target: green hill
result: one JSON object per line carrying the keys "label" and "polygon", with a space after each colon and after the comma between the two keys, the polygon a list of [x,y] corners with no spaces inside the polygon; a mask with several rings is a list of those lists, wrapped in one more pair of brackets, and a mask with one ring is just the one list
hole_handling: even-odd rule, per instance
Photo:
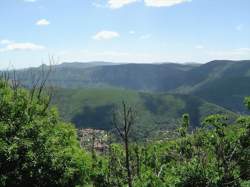
{"label": "green hill", "polygon": [[[196,75],[199,73],[203,75],[206,74],[200,72],[210,72],[210,74],[206,75],[202,80],[196,81],[199,82],[192,86],[192,88],[186,93],[198,96],[208,101],[227,108],[232,110],[236,112],[247,112],[242,102],[246,96],[250,95],[250,61],[241,61],[237,62],[231,61],[214,61],[202,66],[192,70],[190,75]],[[209,70],[207,69],[212,68]],[[192,78],[189,79],[192,80]]]}
{"label": "green hill", "polygon": [[111,88],[109,89],[96,89],[58,89],[55,94],[53,102],[59,109],[62,118],[75,124],[79,128],[88,128],[88,127],[108,130],[112,128],[112,113],[120,107],[122,99],[135,108],[137,112],[137,121],[138,127],[144,135],[152,129],[159,130],[168,130],[176,128],[183,113],[189,113],[191,118],[191,123],[193,128],[199,126],[202,119],[209,114],[222,113],[228,113],[234,117],[233,113],[223,108],[205,101],[196,97],[188,95],[158,93],[160,94],[139,92],[128,90]]}
{"label": "green hill", "polygon": [[[123,64],[107,65],[108,63],[101,65],[96,65],[90,66],[90,64],[82,63],[68,63],[59,65],[55,66],[52,66],[52,71],[50,75],[48,83],[60,87],[66,88],[101,87],[99,86],[105,87],[109,86],[123,88],[138,90],[155,91],[165,91],[173,89],[181,85],[185,79],[185,72],[196,66],[194,65],[168,64]],[[47,66],[40,66],[42,67],[22,70],[16,72],[18,79],[25,85],[29,86],[33,84],[33,80],[39,78],[43,76],[43,72],[48,70],[50,68]]]}
{"label": "green hill", "polygon": [[[241,104],[245,96],[250,95],[250,60],[240,61],[216,60],[202,65],[194,64],[176,64],[172,63],[158,64],[114,64],[106,62],[84,63],[64,63],[60,65],[52,66],[52,71],[48,81],[48,84],[59,87],[66,88],[99,88],[112,87],[130,89],[138,91],[163,92],[186,94],[197,96],[212,103],[219,105],[235,112],[243,113],[247,112],[242,104]],[[16,74],[19,80],[26,86],[30,86],[34,84],[34,80],[41,78],[43,76],[42,69],[46,71],[50,68],[47,66],[42,66],[40,67],[17,71]]]}

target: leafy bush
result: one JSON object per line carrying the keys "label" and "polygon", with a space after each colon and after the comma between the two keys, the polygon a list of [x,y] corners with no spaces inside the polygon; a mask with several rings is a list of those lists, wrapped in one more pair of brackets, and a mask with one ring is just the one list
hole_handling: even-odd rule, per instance
{"label": "leafy bush", "polygon": [[37,93],[32,93],[20,88],[13,88],[5,81],[0,81],[0,186],[73,186],[85,184],[88,180],[90,169],[90,158],[80,147],[77,138],[76,131],[72,125],[61,122],[58,117],[57,110],[54,108],[48,109],[48,98]]}

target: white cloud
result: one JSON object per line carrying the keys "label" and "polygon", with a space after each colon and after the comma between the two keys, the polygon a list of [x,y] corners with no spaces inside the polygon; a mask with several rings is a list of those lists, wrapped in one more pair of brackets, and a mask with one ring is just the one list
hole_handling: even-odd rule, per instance
{"label": "white cloud", "polygon": [[130,30],[129,33],[130,34],[132,35],[136,33],[134,30]]}
{"label": "white cloud", "polygon": [[108,7],[112,9],[117,9],[129,4],[134,3],[140,1],[138,0],[108,0]]}
{"label": "white cloud", "polygon": [[36,24],[36,25],[41,26],[46,26],[50,24],[51,23],[47,20],[45,19],[41,19],[37,21]]}
{"label": "white cloud", "polygon": [[14,43],[12,41],[5,39],[4,39],[0,41],[0,44],[4,45]]}
{"label": "white cloud", "polygon": [[4,48],[0,48],[0,52],[15,51],[31,51],[42,50],[46,48],[43,46],[32,43],[18,43],[15,42],[7,44]]}
{"label": "white cloud", "polygon": [[153,36],[150,34],[144,34],[146,35],[141,35],[139,39],[145,40],[151,38]]}
{"label": "white cloud", "polygon": [[[108,0],[106,7],[108,7],[112,9],[118,9],[124,6],[134,3],[144,1],[144,3],[146,6],[155,7],[168,7],[183,3],[190,2],[193,0]],[[94,3],[93,5],[97,7],[102,7],[104,6],[98,3]]]}
{"label": "white cloud", "polygon": [[190,2],[193,0],[144,0],[146,6],[159,7],[168,7],[183,3]]}
{"label": "white cloud", "polygon": [[112,31],[107,31],[103,30],[105,31],[101,31],[95,34],[93,37],[94,40],[108,40],[119,37],[120,35],[119,33]]}

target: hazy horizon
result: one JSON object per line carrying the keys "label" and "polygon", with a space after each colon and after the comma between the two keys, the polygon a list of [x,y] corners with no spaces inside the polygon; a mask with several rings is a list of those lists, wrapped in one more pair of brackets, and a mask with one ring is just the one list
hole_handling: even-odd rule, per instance
{"label": "hazy horizon", "polygon": [[7,68],[0,68],[0,71],[7,71],[18,70],[22,70],[32,68],[38,68],[44,65],[51,66],[51,65],[53,66],[68,65],[72,65],[76,63],[81,64],[96,64],[97,66],[108,65],[117,65],[134,64],[138,64],[143,65],[147,64],[150,65],[150,64],[154,65],[171,64],[190,65],[202,65],[215,61],[231,61],[235,62],[250,61],[250,59],[236,60],[225,59],[223,60],[213,60],[202,63],[200,62],[149,62],[145,63],[133,62],[117,62],[99,61],[89,61],[81,62],[77,61],[67,62],[60,62],[53,64],[47,63],[43,63],[33,66],[22,67],[18,68],[13,65],[10,64]]}

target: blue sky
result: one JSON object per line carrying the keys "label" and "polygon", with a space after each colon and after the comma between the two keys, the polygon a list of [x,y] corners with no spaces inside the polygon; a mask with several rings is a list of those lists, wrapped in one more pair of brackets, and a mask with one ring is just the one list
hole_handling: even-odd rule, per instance
{"label": "blue sky", "polygon": [[205,62],[216,59],[230,59],[235,60],[250,59],[250,0],[245,0],[0,0],[0,69],[13,68],[21,68],[40,65],[42,63],[48,63],[48,56],[53,55],[57,64],[65,61],[93,61],[134,62],[139,63],[162,62]]}

